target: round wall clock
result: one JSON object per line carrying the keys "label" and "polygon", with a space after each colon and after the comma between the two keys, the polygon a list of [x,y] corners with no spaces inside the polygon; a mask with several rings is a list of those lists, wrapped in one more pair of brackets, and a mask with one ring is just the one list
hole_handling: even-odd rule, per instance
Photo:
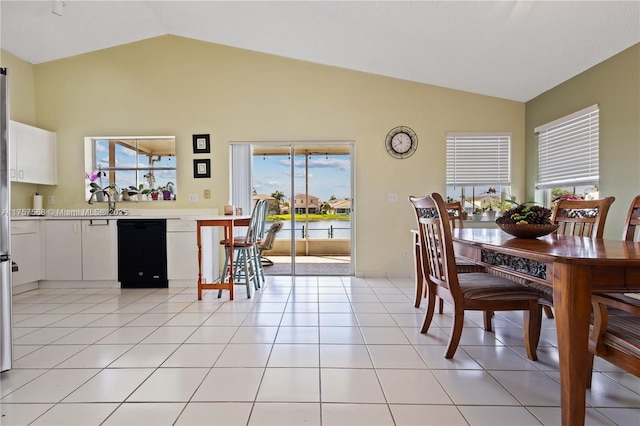
{"label": "round wall clock", "polygon": [[417,150],[418,140],[416,133],[410,128],[403,126],[399,126],[392,129],[388,134],[385,141],[385,146],[388,154],[395,158],[402,159],[408,158]]}

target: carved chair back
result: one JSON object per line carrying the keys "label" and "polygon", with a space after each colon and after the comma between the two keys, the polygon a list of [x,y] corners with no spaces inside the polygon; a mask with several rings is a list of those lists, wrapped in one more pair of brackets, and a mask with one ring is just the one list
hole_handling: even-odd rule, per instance
{"label": "carved chair back", "polygon": [[559,200],[555,207],[552,216],[551,221],[560,225],[556,232],[561,235],[569,235],[593,238],[602,238],[606,219],[609,209],[616,197],[607,197],[599,200]]}

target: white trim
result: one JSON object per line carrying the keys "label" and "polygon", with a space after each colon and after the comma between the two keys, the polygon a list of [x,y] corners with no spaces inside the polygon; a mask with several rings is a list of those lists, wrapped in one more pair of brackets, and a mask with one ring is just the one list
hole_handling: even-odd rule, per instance
{"label": "white trim", "polygon": [[599,109],[598,104],[595,104],[581,110],[565,116],[552,121],[534,128],[534,133],[539,133],[550,128],[589,113],[597,111]]}

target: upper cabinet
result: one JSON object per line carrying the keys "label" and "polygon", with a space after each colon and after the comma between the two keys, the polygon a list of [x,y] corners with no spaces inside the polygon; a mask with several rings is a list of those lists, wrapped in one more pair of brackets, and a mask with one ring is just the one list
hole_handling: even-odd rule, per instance
{"label": "upper cabinet", "polygon": [[10,149],[10,177],[12,181],[39,184],[46,184],[53,185],[57,184],[56,147],[56,133],[10,120],[9,127]]}

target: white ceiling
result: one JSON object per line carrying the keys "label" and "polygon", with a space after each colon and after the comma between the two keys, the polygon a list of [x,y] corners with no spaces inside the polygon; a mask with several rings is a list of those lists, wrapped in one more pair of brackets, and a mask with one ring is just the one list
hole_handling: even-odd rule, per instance
{"label": "white ceiling", "polygon": [[275,1],[126,1],[64,0],[63,17],[52,13],[54,1],[10,1],[0,0],[0,43],[2,48],[31,63],[36,64],[166,34],[170,34],[292,58],[519,101],[526,101],[635,44],[640,42],[640,1]]}

